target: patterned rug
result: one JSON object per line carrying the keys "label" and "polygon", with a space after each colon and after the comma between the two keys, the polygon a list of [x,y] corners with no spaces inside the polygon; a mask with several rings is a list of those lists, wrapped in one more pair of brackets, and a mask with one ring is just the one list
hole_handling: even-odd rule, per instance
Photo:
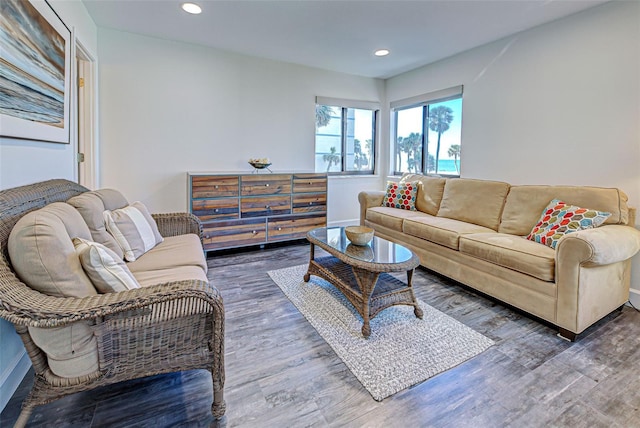
{"label": "patterned rug", "polygon": [[302,279],[308,265],[302,265],[268,272],[272,279],[344,362],[375,400],[380,401],[393,394],[458,365],[488,349],[495,342],[418,299],[419,306],[424,310],[423,320],[416,318],[411,306],[394,306],[381,311],[370,323],[372,332],[368,340],[361,335],[362,319],[347,299],[334,287],[324,280],[315,276],[306,284]]}

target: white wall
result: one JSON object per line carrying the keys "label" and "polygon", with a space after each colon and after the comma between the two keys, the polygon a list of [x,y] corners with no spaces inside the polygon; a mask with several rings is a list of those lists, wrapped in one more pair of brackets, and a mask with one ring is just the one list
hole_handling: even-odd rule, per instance
{"label": "white wall", "polygon": [[[463,108],[461,176],[505,181],[515,184],[568,184],[619,187],[628,194],[630,205],[640,208],[640,2],[611,2],[570,17],[547,24],[390,79],[386,81],[386,97],[391,101],[460,84],[464,85]],[[632,283],[634,304],[640,305],[640,255],[634,258]]]}
{"label": "white wall", "polygon": [[[76,147],[75,140],[70,144],[60,144],[4,138],[0,138],[0,190],[53,178],[75,179],[75,157]],[[3,409],[30,366],[24,347],[13,326],[4,320],[0,320],[0,410]],[[54,0],[50,3],[66,25],[75,29],[77,38],[93,56],[97,59],[97,28],[80,1],[58,1]]]}
{"label": "white wall", "polygon": [[[253,157],[268,157],[273,162],[272,171],[310,171],[314,168],[315,96],[323,96],[376,101],[382,100],[384,85],[383,81],[244,56],[194,45],[163,40],[100,28],[99,35],[101,114],[101,186],[119,188],[129,200],[142,200],[154,212],[183,211],[187,209],[186,171],[252,171],[246,160]],[[357,188],[378,187],[378,178],[354,178],[329,181],[329,222],[358,219]]]}

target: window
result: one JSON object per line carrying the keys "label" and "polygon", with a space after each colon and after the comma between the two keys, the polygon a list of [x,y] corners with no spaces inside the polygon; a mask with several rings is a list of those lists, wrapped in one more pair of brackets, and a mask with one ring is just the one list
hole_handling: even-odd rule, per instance
{"label": "window", "polygon": [[446,176],[460,176],[461,135],[462,105],[462,86],[452,88],[390,103],[393,115],[394,137],[392,141],[393,165],[394,174],[399,175],[405,172],[438,174]]}
{"label": "window", "polygon": [[379,108],[376,103],[342,100],[317,97],[316,106],[315,172],[326,172],[333,175],[340,174],[349,175],[374,173],[377,120]]}

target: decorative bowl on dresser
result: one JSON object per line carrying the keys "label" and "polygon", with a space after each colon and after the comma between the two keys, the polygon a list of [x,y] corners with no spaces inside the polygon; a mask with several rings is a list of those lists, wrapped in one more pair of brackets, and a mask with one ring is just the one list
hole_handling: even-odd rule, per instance
{"label": "decorative bowl on dresser", "polygon": [[275,173],[271,174],[201,173],[188,173],[189,211],[198,217],[202,221],[204,232],[204,247],[206,251],[232,248],[292,240],[305,238],[307,231],[319,227],[326,226],[327,212],[327,175],[323,173]]}

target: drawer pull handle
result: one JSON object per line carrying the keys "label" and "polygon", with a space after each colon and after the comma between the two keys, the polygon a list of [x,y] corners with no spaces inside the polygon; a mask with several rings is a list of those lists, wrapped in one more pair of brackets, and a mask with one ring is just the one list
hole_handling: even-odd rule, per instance
{"label": "drawer pull handle", "polygon": [[313,184],[310,180],[308,184],[311,185]]}
{"label": "drawer pull handle", "polygon": [[271,206],[267,205],[266,204],[265,209],[270,209],[270,207]]}
{"label": "drawer pull handle", "polygon": [[253,235],[257,235],[259,233],[255,230],[253,230],[252,233]]}
{"label": "drawer pull handle", "polygon": [[282,229],[282,227],[277,227],[277,231],[281,231]]}
{"label": "drawer pull handle", "polygon": [[267,183],[266,182],[265,187],[269,187],[270,185],[271,184]]}
{"label": "drawer pull handle", "polygon": [[215,208],[217,209],[214,209],[214,212],[217,213],[219,212],[219,209]]}
{"label": "drawer pull handle", "polygon": [[214,187],[215,189],[219,189],[219,185],[215,185]]}
{"label": "drawer pull handle", "polygon": [[309,202],[309,205],[313,205],[313,202]]}

